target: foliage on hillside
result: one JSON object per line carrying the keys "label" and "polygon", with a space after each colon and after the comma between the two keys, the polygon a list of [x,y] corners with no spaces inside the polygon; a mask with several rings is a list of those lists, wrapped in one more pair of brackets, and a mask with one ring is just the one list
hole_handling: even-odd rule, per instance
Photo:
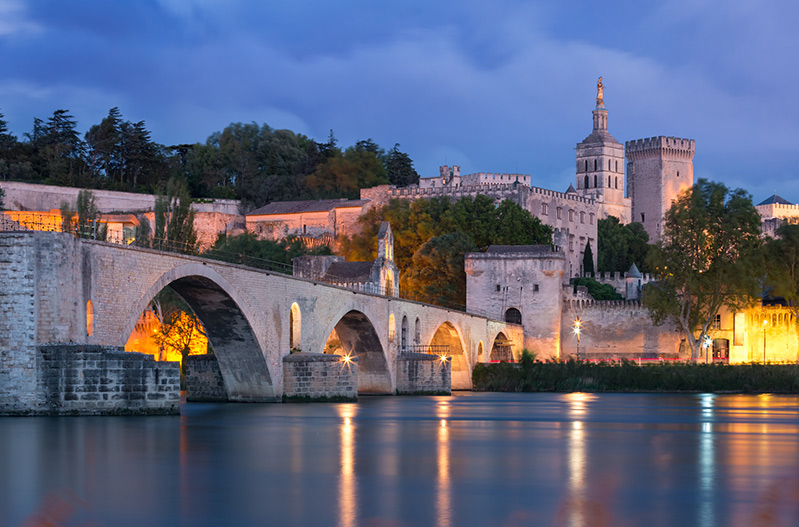
{"label": "foliage on hillside", "polygon": [[649,272],[647,265],[647,256],[653,245],[648,245],[649,237],[642,224],[635,222],[624,225],[620,223],[618,218],[610,216],[607,218],[598,220],[597,225],[598,246],[597,269],[601,272],[611,272],[628,271],[634,262],[641,272]]}
{"label": "foliage on hillside", "polygon": [[[245,233],[237,236],[228,236],[220,234],[213,246],[203,253],[203,256],[223,261],[242,264],[260,268],[266,268],[291,274],[292,259],[304,255],[327,255],[332,254],[329,248],[324,245],[310,250],[301,239],[292,236],[282,239],[278,242],[258,239],[253,233]],[[283,264],[278,266],[273,266],[272,263]]]}
{"label": "foliage on hillside", "polygon": [[623,298],[615,289],[614,287],[608,284],[602,284],[592,278],[583,277],[571,279],[571,282],[574,287],[581,286],[586,286],[590,295],[596,300],[622,300]]}
{"label": "foliage on hillside", "polygon": [[344,149],[339,148],[333,133],[324,144],[288,130],[276,130],[266,125],[234,123],[219,132],[212,133],[205,143],[165,146],[153,141],[144,121],[132,122],[124,119],[118,108],[112,108],[102,122],[92,125],[83,136],[78,131],[77,122],[68,110],[58,109],[47,120],[35,119],[32,130],[19,140],[8,132],[8,124],[0,113],[0,179],[78,187],[164,194],[169,180],[175,178],[186,180],[192,198],[222,198],[241,199],[246,209],[259,207],[271,201],[349,197],[358,197],[359,189],[381,184],[404,186],[418,182],[419,177],[409,156],[396,145],[387,152],[369,139]]}
{"label": "foliage on hillside", "polygon": [[686,392],[741,391],[745,393],[799,393],[799,365],[723,365],[682,363],[667,363],[639,366],[633,361],[598,363],[571,360],[560,362],[523,361],[520,365],[507,363],[491,364],[476,364],[473,373],[473,383],[475,391],[538,392],[545,391],[566,392]]}
{"label": "foliage on hillside", "polygon": [[388,205],[369,210],[360,220],[363,232],[341,241],[340,252],[350,261],[366,261],[376,259],[378,230],[382,221],[390,221],[395,239],[395,260],[400,270],[400,284],[403,292],[430,303],[464,305],[465,301],[465,275],[463,269],[463,257],[466,252],[484,250],[490,245],[527,245],[552,243],[552,229],[508,199],[496,206],[492,198],[485,196],[466,197],[452,203],[447,197],[412,201],[392,200]]}

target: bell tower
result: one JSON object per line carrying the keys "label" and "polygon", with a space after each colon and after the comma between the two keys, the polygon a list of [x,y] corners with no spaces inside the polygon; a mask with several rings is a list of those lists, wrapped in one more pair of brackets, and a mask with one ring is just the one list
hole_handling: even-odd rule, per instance
{"label": "bell tower", "polygon": [[624,146],[608,132],[608,113],[604,103],[604,87],[601,76],[597,83],[596,107],[593,111],[593,129],[590,135],[576,146],[576,185],[578,195],[596,200],[599,206],[599,218],[605,218],[611,215],[618,217],[621,223],[625,224],[630,221],[630,199],[625,197],[625,159]]}

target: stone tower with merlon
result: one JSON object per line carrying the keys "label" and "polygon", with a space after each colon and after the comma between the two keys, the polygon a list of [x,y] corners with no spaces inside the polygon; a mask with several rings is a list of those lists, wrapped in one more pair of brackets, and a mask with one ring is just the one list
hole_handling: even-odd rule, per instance
{"label": "stone tower with merlon", "polygon": [[660,136],[626,142],[627,169],[629,192],[632,204],[632,221],[643,223],[652,243],[659,241],[662,235],[662,218],[681,192],[693,185],[693,159],[695,151],[695,140]]}
{"label": "stone tower with merlon", "polygon": [[594,199],[597,203],[600,220],[611,215],[620,219],[621,223],[628,223],[630,219],[630,200],[625,198],[624,147],[608,131],[608,112],[604,104],[602,79],[600,76],[597,86],[596,106],[593,112],[593,129],[590,135],[576,145],[576,179],[578,195]]}

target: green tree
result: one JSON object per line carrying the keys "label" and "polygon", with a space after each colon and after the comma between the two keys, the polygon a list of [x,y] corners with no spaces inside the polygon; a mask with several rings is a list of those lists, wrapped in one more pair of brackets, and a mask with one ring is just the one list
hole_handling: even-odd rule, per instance
{"label": "green tree", "polygon": [[304,255],[327,255],[332,254],[330,248],[324,245],[316,248],[308,248],[301,239],[292,236],[276,241],[258,239],[252,232],[234,236],[220,235],[212,247],[203,253],[205,257],[267,269],[292,274],[292,259]]}
{"label": "green tree", "polygon": [[648,272],[646,265],[648,252],[652,246],[648,244],[649,238],[642,224],[635,222],[626,225],[622,225],[617,217],[610,216],[607,218],[598,220],[597,224],[598,238],[598,246],[597,267],[600,272],[610,272],[627,271],[635,263],[638,268],[644,272]]}
{"label": "green tree", "polygon": [[470,236],[462,232],[452,232],[428,240],[413,254],[413,264],[406,278],[406,285],[413,293],[415,298],[420,301],[444,306],[453,304],[459,306],[465,305],[466,299],[466,280],[464,268],[464,254],[477,250]]}
{"label": "green tree", "polygon": [[396,143],[392,149],[385,155],[384,162],[387,175],[390,184],[399,187],[405,187],[419,182],[419,175],[414,168],[411,158],[405,153],[399,150],[399,143]]}
{"label": "green tree", "polygon": [[166,195],[156,198],[155,207],[154,247],[166,250],[177,250],[189,253],[196,253],[198,244],[197,237],[194,227],[194,211],[191,207],[191,200],[186,183],[181,179],[173,178],[168,181]]}
{"label": "green tree", "polygon": [[649,264],[658,277],[658,281],[647,285],[643,293],[643,301],[656,325],[670,320],[683,331],[694,358],[699,356],[700,346],[716,314],[725,306],[734,311],[750,305],[760,296],[764,269],[759,235],[760,217],[753,205],[749,194],[739,188],[731,192],[722,184],[700,179],[692,188],[683,192],[665,215],[663,239],[651,253]]}
{"label": "green tree", "polygon": [[594,272],[593,253],[591,247],[590,240],[586,245],[583,258],[583,272],[589,274],[593,274]]}
{"label": "green tree", "polygon": [[615,289],[611,284],[603,284],[592,278],[587,277],[573,278],[571,282],[573,286],[586,286],[591,297],[596,300],[622,300],[623,298]]}
{"label": "green tree", "polygon": [[394,259],[400,271],[401,290],[410,295],[438,299],[449,304],[462,304],[465,296],[459,292],[465,291],[465,275],[446,272],[440,275],[442,280],[433,293],[427,286],[426,278],[433,275],[428,266],[418,270],[419,265],[427,266],[431,262],[451,262],[459,258],[462,265],[463,255],[451,254],[451,249],[466,246],[450,239],[438,240],[419,254],[422,247],[434,238],[453,233],[462,233],[470,239],[470,250],[484,250],[491,244],[516,245],[552,244],[552,229],[511,201],[505,200],[497,206],[491,197],[479,195],[473,198],[465,197],[453,203],[447,197],[412,201],[392,200],[385,206],[369,210],[360,220],[362,233],[340,240],[339,252],[354,261],[367,261],[376,258],[377,236],[381,221],[391,222],[395,243]]}
{"label": "green tree", "polygon": [[770,294],[775,297],[783,298],[794,313],[795,318],[799,319],[799,223],[787,223],[780,226],[775,233],[778,237],[769,239],[766,243],[765,248],[767,275],[767,284],[772,287]]}

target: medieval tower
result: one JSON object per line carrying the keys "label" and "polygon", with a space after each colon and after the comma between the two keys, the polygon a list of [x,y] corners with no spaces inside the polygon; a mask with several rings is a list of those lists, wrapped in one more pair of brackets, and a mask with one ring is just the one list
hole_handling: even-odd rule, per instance
{"label": "medieval tower", "polygon": [[631,220],[642,223],[650,237],[650,243],[661,240],[663,217],[682,190],[693,187],[693,159],[695,151],[695,140],[660,136],[626,142],[627,172],[629,180],[629,194],[632,204],[632,216]]}
{"label": "medieval tower", "polygon": [[600,76],[597,86],[596,107],[593,111],[593,132],[576,146],[576,174],[578,195],[596,200],[600,219],[615,215],[623,223],[631,222],[630,211],[631,207],[629,198],[625,198],[624,146],[608,133],[608,112],[604,104],[602,79]]}

